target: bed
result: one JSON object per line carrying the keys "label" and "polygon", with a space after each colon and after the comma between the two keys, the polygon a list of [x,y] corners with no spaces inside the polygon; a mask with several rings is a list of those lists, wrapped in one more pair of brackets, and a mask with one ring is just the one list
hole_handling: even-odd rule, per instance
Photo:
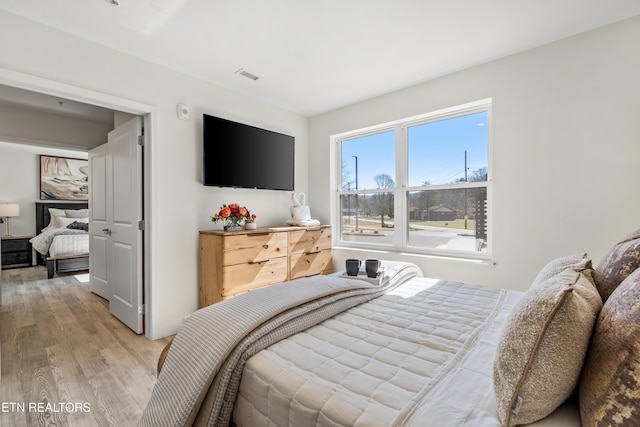
{"label": "bed", "polygon": [[47,266],[47,278],[53,278],[57,272],[70,272],[88,270],[89,266],[88,210],[88,202],[36,202],[36,235],[31,241],[33,247],[38,253],[39,263]]}
{"label": "bed", "polygon": [[[271,286],[198,310],[187,319],[170,347],[140,425],[299,426],[492,426],[530,424],[542,426],[596,425],[637,425],[640,420],[640,382],[619,373],[638,372],[638,316],[628,304],[630,293],[640,294],[640,233],[619,243],[595,270],[586,255],[573,255],[552,260],[542,268],[527,292],[492,289],[476,285],[426,278],[414,264],[385,262],[381,281],[345,279],[340,272],[330,276],[317,276]],[[632,330],[621,347],[619,333],[612,336],[608,331],[618,330],[617,316],[611,316],[611,310],[632,317],[625,330]],[[610,361],[634,365],[621,368]]]}

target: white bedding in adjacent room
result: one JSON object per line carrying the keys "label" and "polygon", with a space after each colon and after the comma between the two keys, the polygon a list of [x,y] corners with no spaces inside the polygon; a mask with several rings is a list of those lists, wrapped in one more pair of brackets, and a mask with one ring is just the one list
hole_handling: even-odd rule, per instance
{"label": "white bedding in adjacent room", "polygon": [[[84,254],[89,252],[88,235],[86,231],[74,229],[62,228],[47,228],[29,241],[35,250],[44,255],[50,254],[50,250],[53,245],[55,240],[61,241],[55,245],[61,248],[56,250],[61,254],[67,252],[66,255]],[[67,239],[73,236],[81,236],[77,240]],[[59,255],[49,255],[52,256],[61,256]]]}
{"label": "white bedding in adjacent room", "polygon": [[61,235],[55,236],[49,248],[49,256],[54,257],[69,256],[81,254],[89,254],[89,235],[85,233],[86,234]]}
{"label": "white bedding in adjacent room", "polygon": [[[492,369],[496,346],[511,309],[523,293],[515,291],[497,290],[471,285],[425,278],[415,278],[390,293],[348,310],[317,325],[268,347],[249,359],[245,366],[232,420],[240,427],[256,425],[390,426],[397,425],[420,426],[428,425],[449,426],[499,426],[492,380]],[[579,425],[578,411],[570,408],[552,414],[562,420],[544,419],[541,425]]]}

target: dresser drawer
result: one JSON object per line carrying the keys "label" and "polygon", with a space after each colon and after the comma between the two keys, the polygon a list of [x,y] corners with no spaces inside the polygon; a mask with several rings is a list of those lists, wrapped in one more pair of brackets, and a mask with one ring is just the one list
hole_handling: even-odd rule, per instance
{"label": "dresser drawer", "polygon": [[31,263],[31,259],[30,254],[24,251],[20,252],[16,252],[2,253],[1,260],[2,266],[8,266],[18,264],[27,264],[27,265]]}
{"label": "dresser drawer", "polygon": [[274,233],[253,233],[229,236],[225,236],[222,246],[222,266],[228,266],[247,263],[257,263],[279,257],[286,257],[287,239],[287,234],[282,232]]}
{"label": "dresser drawer", "polygon": [[2,252],[25,251],[31,250],[31,245],[28,238],[22,239],[2,239]]}
{"label": "dresser drawer", "polygon": [[319,229],[301,230],[293,231],[289,232],[289,254],[294,254],[311,253],[328,249],[330,249],[332,244],[332,238],[331,227],[324,227]]}
{"label": "dresser drawer", "polygon": [[222,267],[222,297],[226,297],[245,292],[261,287],[287,280],[287,259],[285,255],[281,257],[260,261]]}
{"label": "dresser drawer", "polygon": [[290,257],[290,280],[320,274],[327,274],[331,272],[332,268],[332,251],[328,249],[322,251],[293,254]]}

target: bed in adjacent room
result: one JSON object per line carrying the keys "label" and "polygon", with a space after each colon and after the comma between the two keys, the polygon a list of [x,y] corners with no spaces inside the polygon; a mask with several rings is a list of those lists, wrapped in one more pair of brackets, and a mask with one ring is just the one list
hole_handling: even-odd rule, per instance
{"label": "bed in adjacent room", "polygon": [[53,278],[57,272],[69,272],[87,270],[89,266],[88,204],[72,202],[36,202],[36,235],[31,241],[33,247],[39,254],[39,261],[47,266],[47,278]]}
{"label": "bed in adjacent room", "polygon": [[[184,425],[291,426],[305,425],[328,426],[507,426],[533,423],[538,426],[563,426],[580,425],[613,424],[640,421],[637,377],[629,393],[630,377],[618,378],[624,363],[632,363],[631,372],[638,368],[638,325],[622,345],[614,345],[622,337],[606,332],[617,328],[609,310],[638,316],[626,303],[640,282],[640,231],[619,243],[595,270],[584,254],[554,259],[542,269],[527,292],[493,289],[476,285],[426,278],[414,264],[386,262],[381,281],[347,279],[338,274],[307,278],[263,288],[202,309],[191,315],[173,340],[140,425],[180,426]],[[607,363],[594,343],[610,350]]]}

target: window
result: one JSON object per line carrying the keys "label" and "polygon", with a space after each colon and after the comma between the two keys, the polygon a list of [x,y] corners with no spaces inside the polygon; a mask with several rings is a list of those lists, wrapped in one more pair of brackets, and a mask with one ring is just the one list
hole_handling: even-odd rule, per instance
{"label": "window", "polygon": [[490,99],[449,109],[360,131],[349,132],[335,137],[338,147],[339,181],[338,198],[341,245],[478,258],[488,258],[490,254],[490,232],[488,219],[490,208],[489,128],[490,112]]}

